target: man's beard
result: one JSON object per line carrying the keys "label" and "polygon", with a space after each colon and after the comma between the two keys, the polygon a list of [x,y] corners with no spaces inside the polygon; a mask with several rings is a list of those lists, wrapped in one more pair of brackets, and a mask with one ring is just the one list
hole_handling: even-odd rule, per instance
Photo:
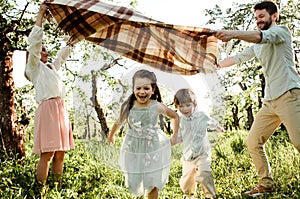
{"label": "man's beard", "polygon": [[262,26],[261,30],[265,30],[269,29],[272,23],[272,21],[271,16],[268,21],[264,23],[263,28]]}

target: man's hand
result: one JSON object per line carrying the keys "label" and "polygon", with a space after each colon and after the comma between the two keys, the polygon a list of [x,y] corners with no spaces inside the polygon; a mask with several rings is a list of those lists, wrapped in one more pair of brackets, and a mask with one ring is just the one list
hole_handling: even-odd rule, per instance
{"label": "man's hand", "polygon": [[236,31],[219,30],[221,31],[217,31],[217,34],[216,32],[215,37],[219,38],[217,39],[224,41],[222,42],[227,42],[231,40],[232,39],[234,39],[234,32]]}

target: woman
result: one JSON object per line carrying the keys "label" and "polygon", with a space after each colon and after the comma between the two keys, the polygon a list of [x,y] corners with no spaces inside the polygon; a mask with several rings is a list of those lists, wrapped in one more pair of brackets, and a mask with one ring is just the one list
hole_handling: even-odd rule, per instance
{"label": "woman", "polygon": [[33,83],[36,92],[35,97],[38,104],[38,108],[36,112],[34,126],[34,146],[33,153],[40,155],[40,157],[36,171],[37,181],[42,183],[46,182],[48,175],[50,161],[52,160],[52,172],[57,179],[61,177],[63,172],[63,166],[65,151],[75,148],[71,129],[69,123],[69,119],[64,104],[64,99],[65,93],[63,83],[57,71],[66,60],[69,54],[70,50],[69,46],[64,47],[58,54],[57,58],[52,64],[48,63],[48,53],[45,46],[42,43],[43,31],[42,24],[47,8],[46,3],[41,3],[35,24],[28,38],[29,43],[27,64],[25,70],[25,75],[27,79]]}

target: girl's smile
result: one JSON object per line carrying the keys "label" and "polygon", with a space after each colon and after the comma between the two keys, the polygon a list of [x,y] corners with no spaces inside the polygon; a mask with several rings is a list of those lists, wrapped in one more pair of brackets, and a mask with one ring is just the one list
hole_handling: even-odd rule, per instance
{"label": "girl's smile", "polygon": [[147,106],[149,101],[149,100],[154,92],[154,91],[151,84],[152,83],[150,79],[146,78],[136,78],[134,83],[134,87],[133,88],[134,94],[136,98],[137,105],[142,106]]}

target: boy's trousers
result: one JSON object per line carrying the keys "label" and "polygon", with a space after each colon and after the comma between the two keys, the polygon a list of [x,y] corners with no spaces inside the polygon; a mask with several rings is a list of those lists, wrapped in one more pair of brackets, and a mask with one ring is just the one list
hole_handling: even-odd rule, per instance
{"label": "boy's trousers", "polygon": [[202,155],[202,156],[195,158],[197,159],[186,161],[183,156],[181,159],[182,167],[182,175],[180,179],[180,186],[183,192],[186,193],[196,193],[197,183],[199,183],[204,194],[206,198],[215,198],[216,194],[216,191],[213,177],[211,167],[210,168],[211,162],[211,157],[208,155]]}

